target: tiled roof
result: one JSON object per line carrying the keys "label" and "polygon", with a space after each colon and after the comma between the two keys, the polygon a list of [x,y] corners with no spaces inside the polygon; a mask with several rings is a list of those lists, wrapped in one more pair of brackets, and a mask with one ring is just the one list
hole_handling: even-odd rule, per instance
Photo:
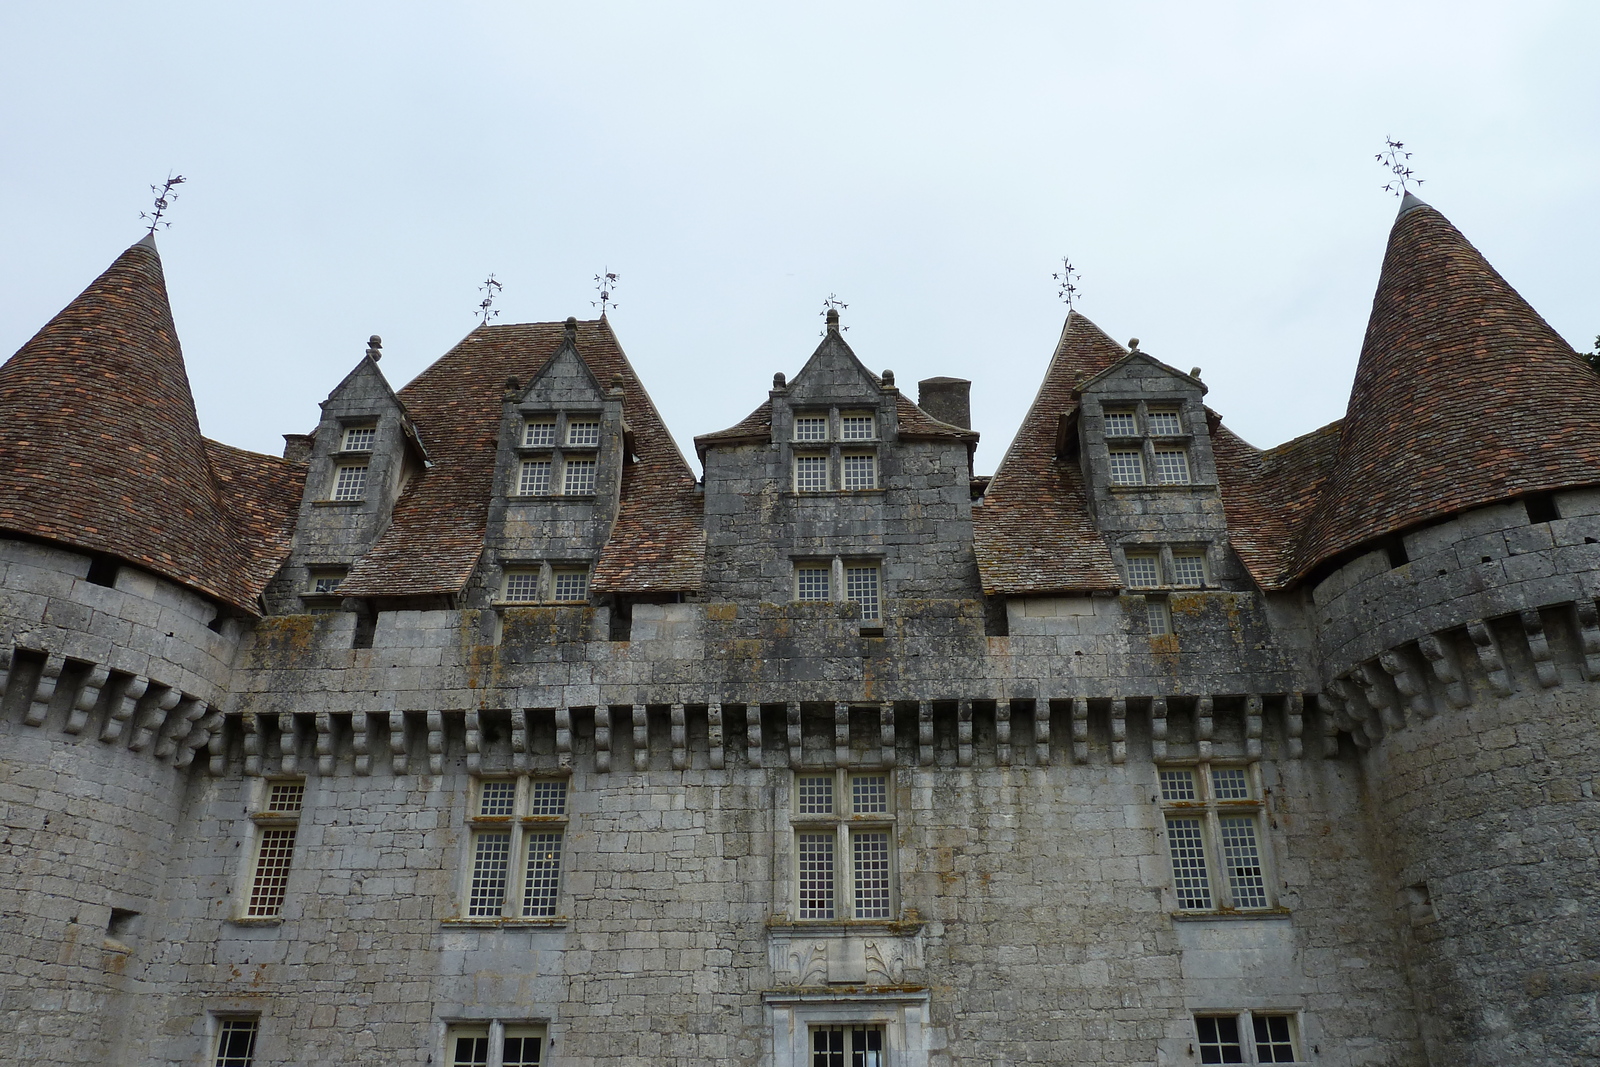
{"label": "tiled roof", "polygon": [[[354,565],[340,592],[353,596],[416,596],[460,593],[483,552],[506,379],[530,382],[560,346],[566,332],[562,322],[484,326],[475,330],[398,393],[425,441],[432,466],[415,478],[395,506],[392,524],[371,551]],[[704,540],[694,478],[605,319],[578,323],[577,348],[599,382],[607,384],[620,375],[624,388],[624,418],[632,431],[638,460],[623,471],[620,515],[594,572],[596,591],[680,591],[698,588],[703,570]]]}
{"label": "tiled roof", "polygon": [[[149,236],[123,252],[111,266],[0,368],[0,528],[118,557],[253,614],[269,544],[279,535],[261,513],[237,512],[247,529],[236,529],[233,503],[211,467],[209,446],[201,436],[155,243]],[[230,464],[232,475],[247,463]]]}
{"label": "tiled roof", "polygon": [[1212,415],[1211,440],[1232,546],[1258,585],[1265,590],[1281,589],[1291,580],[1297,532],[1315,507],[1337,456],[1342,420],[1268,450],[1260,451],[1233,434]]}
{"label": "tiled roof", "polygon": [[1128,352],[1082,315],[1071,312],[1036,398],[974,513],[975,550],[985,593],[1012,595],[1116,590],[1122,582],[1105,542],[1091,518],[1079,465],[1056,457],[1056,440],[1061,417],[1076,409],[1074,388],[1124,357]]}
{"label": "tiled roof", "polygon": [[244,580],[255,593],[262,591],[289,554],[306,474],[305,464],[239,449],[208,439],[205,444],[223,504],[233,521],[244,566]]}
{"label": "tiled roof", "polygon": [[[895,398],[899,437],[910,439],[959,439],[975,444],[979,438],[978,432],[948,424],[934,418],[905,396],[897,392]],[[772,402],[770,397],[738,424],[726,429],[698,436],[694,439],[697,452],[703,457],[707,448],[715,444],[754,440],[771,441]],[[875,375],[871,375],[873,381],[881,386],[881,380]]]}
{"label": "tiled roof", "polygon": [[1340,552],[1452,512],[1540,490],[1600,482],[1600,379],[1438,211],[1408,196],[1391,233],[1332,472],[1317,508],[1304,529],[1293,568],[1299,578]]}

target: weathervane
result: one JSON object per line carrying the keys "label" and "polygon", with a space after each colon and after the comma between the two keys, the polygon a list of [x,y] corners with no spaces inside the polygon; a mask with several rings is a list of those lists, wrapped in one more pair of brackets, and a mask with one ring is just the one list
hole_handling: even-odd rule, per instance
{"label": "weathervane", "polygon": [[140,218],[150,220],[148,231],[152,236],[158,228],[170,228],[170,222],[163,221],[163,216],[178,196],[173,190],[176,186],[185,182],[185,178],[181,175],[173,176],[169,170],[169,176],[162,186],[151,185],[150,189],[155,195],[154,210],[150,212],[140,212]]}
{"label": "weathervane", "polygon": [[1073,310],[1075,300],[1081,290],[1075,281],[1081,278],[1081,274],[1072,266],[1068,257],[1062,256],[1062,262],[1063,266],[1061,271],[1052,274],[1052,278],[1058,282],[1058,297],[1068,306],[1069,312]]}
{"label": "weathervane", "polygon": [[[841,310],[847,309],[849,305],[838,298],[833,292],[824,301],[823,310],[818,314],[826,319],[830,312],[836,313]],[[849,326],[840,326],[841,330],[848,330]],[[826,335],[826,325],[822,334]]]}
{"label": "weathervane", "polygon": [[601,310],[601,317],[604,318],[608,308],[614,309],[619,306],[614,299],[614,291],[619,281],[619,275],[606,268],[603,273],[594,277],[595,287],[599,295],[599,299],[591,302],[591,306],[598,306]]}
{"label": "weathervane", "polygon": [[481,325],[487,325],[500,315],[500,311],[492,307],[494,301],[503,288],[503,284],[496,280],[494,274],[490,273],[483,284],[478,287],[478,291],[484,295],[478,306],[477,314],[481,317]]}
{"label": "weathervane", "polygon": [[1423,179],[1417,178],[1407,162],[1413,153],[1404,150],[1404,144],[1386,136],[1386,149],[1374,156],[1375,160],[1384,166],[1395,177],[1383,186],[1383,190],[1401,198],[1410,191],[1410,184],[1421,186]]}

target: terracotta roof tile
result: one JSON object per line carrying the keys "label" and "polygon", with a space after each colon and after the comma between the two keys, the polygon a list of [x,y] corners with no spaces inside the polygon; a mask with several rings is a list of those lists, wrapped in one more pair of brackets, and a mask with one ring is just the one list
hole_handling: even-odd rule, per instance
{"label": "terracotta roof tile", "polygon": [[1212,415],[1211,440],[1232,546],[1260,588],[1271,590],[1282,589],[1291,580],[1297,533],[1317,504],[1337,456],[1342,420],[1263,452],[1233,434]]}
{"label": "terracotta roof tile", "polygon": [[[895,399],[899,436],[909,439],[959,439],[974,443],[980,438],[977,432],[948,424],[934,418],[901,393],[897,393]],[[697,436],[694,440],[697,452],[703,457],[707,447],[716,444],[755,440],[771,441],[772,402],[770,397],[737,425],[723,430]],[[881,380],[873,374],[872,379],[881,385]]]}
{"label": "terracotta roof tile", "polygon": [[273,537],[262,529],[237,530],[199,427],[154,240],[147,237],[121,254],[110,267],[0,368],[0,527],[121,558],[255,615],[263,557],[254,556]]}
{"label": "terracotta roof tile", "polygon": [[[566,333],[563,322],[485,326],[475,330],[398,393],[426,443],[432,466],[415,479],[396,504],[392,524],[371,551],[354,566],[340,590],[352,596],[408,596],[458,594],[466,585],[483,551],[506,378],[530,382],[559,347]],[[594,570],[596,591],[682,591],[698,588],[703,570],[704,543],[696,481],[604,318],[578,324],[577,347],[600,383],[620,375],[624,384],[624,418],[633,432],[638,460],[623,471],[620,516]]]}
{"label": "terracotta roof tile", "polygon": [[256,594],[263,590],[289,554],[307,469],[304,464],[239,449],[208,439],[204,443],[216,478],[222,502],[232,519],[238,536],[238,547],[244,559],[244,581]]}
{"label": "terracotta roof tile", "polygon": [[1449,513],[1540,490],[1600,482],[1600,379],[1438,211],[1409,196],[1393,227],[1339,443],[1337,459],[1317,509],[1304,529],[1293,569],[1301,577],[1340,552]]}
{"label": "terracotta roof tile", "polygon": [[975,546],[984,592],[1011,595],[1115,590],[1122,584],[1106,543],[1091,518],[1078,464],[1056,458],[1056,439],[1061,417],[1077,408],[1072,394],[1078,385],[1123,358],[1128,353],[1084,316],[1072,311],[1036,397],[974,514]]}

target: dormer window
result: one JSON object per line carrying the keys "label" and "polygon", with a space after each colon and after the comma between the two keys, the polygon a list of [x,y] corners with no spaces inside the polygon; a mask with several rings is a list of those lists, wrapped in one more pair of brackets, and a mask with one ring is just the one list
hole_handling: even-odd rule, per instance
{"label": "dormer window", "polygon": [[878,488],[877,469],[877,458],[875,454],[854,455],[847,454],[842,457],[842,485],[845,490],[872,490]]}
{"label": "dormer window", "polygon": [[1159,558],[1156,554],[1130,554],[1126,555],[1127,582],[1130,588],[1145,588],[1156,587],[1161,584]]}
{"label": "dormer window", "polygon": [[377,427],[373,424],[364,424],[346,427],[343,431],[341,445],[341,451],[348,452],[372,452],[374,445]]}
{"label": "dormer window", "polygon": [[346,464],[337,466],[332,494],[333,501],[364,501],[369,466],[365,462],[357,464]]}
{"label": "dormer window", "polygon": [[554,419],[536,419],[525,422],[522,446],[529,448],[548,448],[554,446],[556,426]]}
{"label": "dormer window", "polygon": [[1154,453],[1154,464],[1157,483],[1167,485],[1185,485],[1191,482],[1187,451],[1180,449],[1158,449]]}
{"label": "dormer window", "polygon": [[557,568],[552,573],[552,600],[560,602],[586,601],[588,597],[588,571],[583,568]]}
{"label": "dormer window", "polygon": [[1130,410],[1114,410],[1104,412],[1104,420],[1105,436],[1110,437],[1133,437],[1138,436],[1135,413]]}
{"label": "dormer window", "polygon": [[847,441],[867,441],[876,439],[875,424],[875,416],[869,412],[847,412],[841,415],[841,439]]}
{"label": "dormer window", "polygon": [[598,446],[600,439],[600,421],[568,421],[566,443],[570,447],[591,447]]}
{"label": "dormer window", "polygon": [[549,495],[551,491],[551,480],[552,462],[546,458],[538,460],[526,460],[521,463],[518,490],[519,495]]}
{"label": "dormer window", "polygon": [[1205,565],[1205,558],[1203,554],[1192,552],[1188,553],[1173,552],[1172,584],[1178,586],[1203,586],[1206,580]]}
{"label": "dormer window", "polygon": [[1147,424],[1149,434],[1153,436],[1177,436],[1183,433],[1180,417],[1177,409],[1152,409],[1147,412]]}
{"label": "dormer window", "polygon": [[346,576],[348,570],[343,567],[312,567],[305,595],[316,597],[334,595]]}
{"label": "dormer window", "polygon": [[826,415],[808,415],[796,417],[794,421],[794,441],[825,441],[828,437],[828,419]]}
{"label": "dormer window", "polygon": [[1145,484],[1144,468],[1142,452],[1138,450],[1112,449],[1109,454],[1110,462],[1110,476],[1113,484],[1120,485],[1136,486]]}
{"label": "dormer window", "polygon": [[794,459],[794,486],[796,492],[826,492],[830,488],[828,476],[828,457],[824,455],[797,455]]}
{"label": "dormer window", "polygon": [[592,459],[582,459],[580,460],[567,460],[564,465],[563,494],[568,495],[594,495],[596,480],[596,461]]}

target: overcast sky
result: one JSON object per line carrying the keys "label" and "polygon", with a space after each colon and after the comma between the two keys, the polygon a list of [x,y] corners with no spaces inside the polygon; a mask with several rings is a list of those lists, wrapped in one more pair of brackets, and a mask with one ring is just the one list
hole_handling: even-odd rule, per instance
{"label": "overcast sky", "polygon": [[277,454],[283,433],[311,429],[321,400],[381,333],[389,379],[399,387],[473,328],[480,281],[491,271],[504,283],[501,323],[595,316],[592,276],[608,267],[622,276],[612,324],[680,443],[736,422],[763,400],[775,370],[794,375],[817,343],[824,297],[844,299],[847,339],[870,369],[893,369],[903,390],[934,374],[972,378],[979,471],[993,470],[1034,393],[1065,316],[1050,275],[1064,252],[1082,272],[1080,309],[1107,331],[1182,369],[1202,366],[1210,402],[1245,439],[1266,448],[1342,415],[1395,203],[1372,156],[1390,135],[1411,147],[1423,198],[1445,212],[1570,343],[1586,351],[1600,331],[1600,10],[1594,2],[788,4],[10,3],[0,5],[0,194],[10,218],[0,250],[0,349],[11,353],[142,233],[139,213],[170,168],[188,179],[158,241],[204,432],[232,444]]}

